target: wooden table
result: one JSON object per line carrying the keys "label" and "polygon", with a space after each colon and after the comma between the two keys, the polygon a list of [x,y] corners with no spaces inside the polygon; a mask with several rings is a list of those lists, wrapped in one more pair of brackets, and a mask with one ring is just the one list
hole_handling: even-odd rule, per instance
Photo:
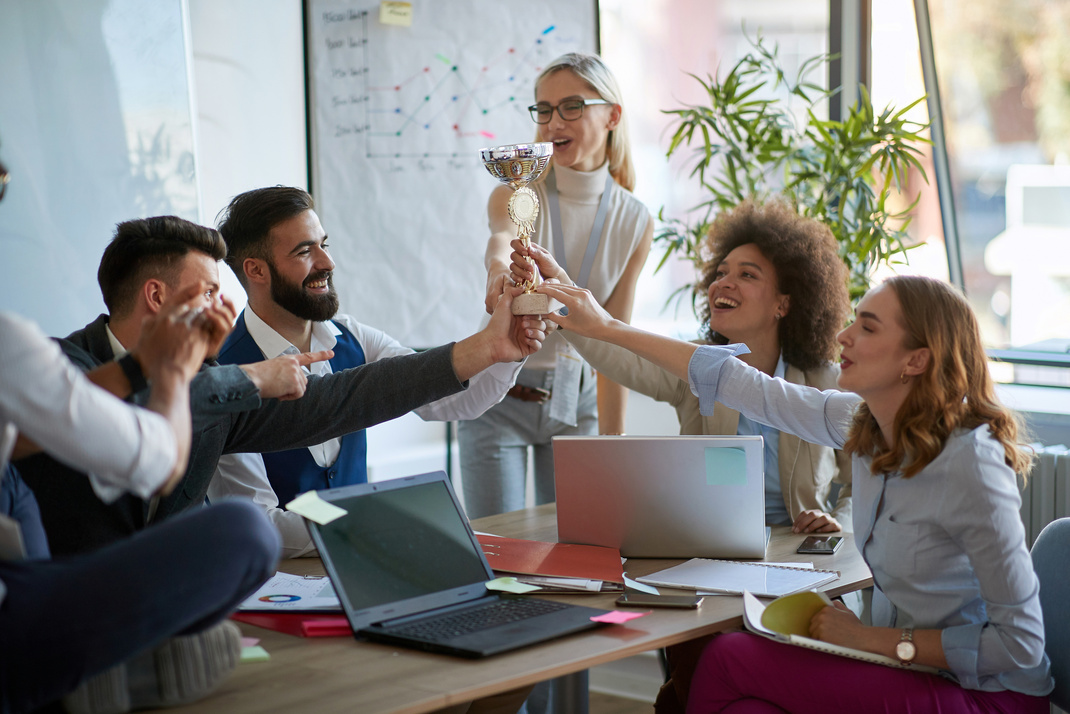
{"label": "wooden table", "polygon": [[[322,714],[361,712],[419,713],[429,711],[574,672],[697,637],[743,626],[741,597],[706,597],[698,610],[655,609],[652,614],[620,626],[609,626],[483,660],[470,660],[359,641],[350,637],[301,638],[242,624],[245,635],[259,638],[271,657],[269,662],[244,664],[210,697],[191,706],[168,711],[231,714],[262,714],[313,711]],[[803,538],[784,527],[774,529],[766,559],[776,562],[814,561],[817,567],[838,570],[842,576],[824,589],[831,597],[872,585],[872,579],[849,534],[839,552],[831,556],[799,556],[794,551]],[[553,503],[545,506],[484,518],[473,522],[474,529],[506,536],[547,541],[557,540],[556,515]],[[630,577],[648,574],[681,562],[677,560],[631,559],[625,566]],[[297,574],[324,574],[319,559],[283,560],[279,569]],[[594,607],[613,609],[615,595],[552,596]]]}

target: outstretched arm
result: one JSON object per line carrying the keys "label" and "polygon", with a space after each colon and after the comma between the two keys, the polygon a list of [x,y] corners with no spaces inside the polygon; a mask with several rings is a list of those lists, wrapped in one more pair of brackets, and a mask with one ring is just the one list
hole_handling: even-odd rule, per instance
{"label": "outstretched arm", "polygon": [[533,316],[512,316],[511,309],[513,299],[523,291],[518,287],[509,287],[498,300],[489,323],[483,330],[455,344],[453,350],[453,366],[458,379],[463,383],[491,365],[501,362],[513,362],[521,360],[537,351],[545,338],[545,322]]}
{"label": "outstretched arm", "polygon": [[688,380],[688,366],[691,358],[697,348],[695,344],[643,331],[613,317],[597,303],[589,291],[577,287],[554,283],[544,283],[537,288],[537,292],[543,293],[563,304],[566,309],[544,316],[551,322],[579,334],[615,344],[625,348],[670,372],[684,381]]}

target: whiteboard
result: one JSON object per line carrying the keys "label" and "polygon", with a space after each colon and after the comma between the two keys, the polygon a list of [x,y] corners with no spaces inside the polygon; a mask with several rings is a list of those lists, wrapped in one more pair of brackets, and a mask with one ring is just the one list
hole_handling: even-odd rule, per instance
{"label": "whiteboard", "polygon": [[119,221],[169,213],[199,221],[187,44],[187,11],[183,0],[162,0],[147,3],[140,0],[37,0],[22,2],[0,1],[0,154],[11,173],[11,182],[0,208],[0,307],[35,320],[50,334],[65,335],[87,323],[105,310],[95,278],[100,258]]}
{"label": "whiteboard", "polygon": [[344,311],[414,347],[428,347],[471,334],[482,319],[486,280],[483,258],[489,233],[486,212],[487,197],[497,184],[478,161],[480,148],[533,141],[536,129],[526,109],[534,102],[533,81],[546,63],[565,52],[597,50],[597,6],[593,0],[539,0],[535,2],[506,2],[502,0],[413,0],[411,27],[381,24],[378,4],[351,0],[309,0],[307,8],[312,190],[336,265],[334,280]]}

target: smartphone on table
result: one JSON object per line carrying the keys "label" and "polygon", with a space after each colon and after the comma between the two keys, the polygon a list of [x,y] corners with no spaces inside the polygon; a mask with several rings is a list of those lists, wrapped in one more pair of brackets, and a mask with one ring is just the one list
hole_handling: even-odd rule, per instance
{"label": "smartphone on table", "polygon": [[836,552],[842,544],[843,536],[807,536],[797,550],[797,554],[826,554],[830,555]]}
{"label": "smartphone on table", "polygon": [[616,604],[624,606],[639,607],[663,607],[693,609],[698,607],[703,598],[695,595],[683,596],[664,595],[639,592],[629,592],[617,598]]}

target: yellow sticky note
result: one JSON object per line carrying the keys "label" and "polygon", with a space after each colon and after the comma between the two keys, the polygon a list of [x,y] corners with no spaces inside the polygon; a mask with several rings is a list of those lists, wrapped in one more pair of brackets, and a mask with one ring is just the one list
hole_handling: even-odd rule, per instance
{"label": "yellow sticky note", "polygon": [[302,494],[285,505],[287,509],[321,525],[325,525],[348,513],[342,508],[323,500],[316,491],[312,490]]}
{"label": "yellow sticky note", "polygon": [[412,23],[412,3],[392,0],[385,0],[380,3],[379,21],[383,24],[411,27]]}
{"label": "yellow sticky note", "polygon": [[520,594],[536,591],[541,589],[535,586],[518,582],[515,577],[500,577],[486,583],[486,587],[490,590]]}
{"label": "yellow sticky note", "polygon": [[240,656],[240,662],[245,663],[262,662],[270,660],[270,654],[261,646],[258,645],[242,648]]}

